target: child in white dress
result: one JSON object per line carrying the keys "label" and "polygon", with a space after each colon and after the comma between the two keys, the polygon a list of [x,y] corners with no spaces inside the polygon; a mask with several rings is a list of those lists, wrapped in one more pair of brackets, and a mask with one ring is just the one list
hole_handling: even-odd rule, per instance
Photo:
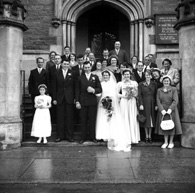
{"label": "child in white dress", "polygon": [[43,84],[42,84],[38,87],[40,94],[40,95],[35,97],[35,107],[36,109],[35,114],[33,120],[31,135],[31,136],[38,137],[37,143],[41,143],[43,137],[43,143],[46,144],[47,142],[47,137],[51,136],[51,121],[49,108],[51,107],[51,97],[46,95],[45,95],[47,87]]}

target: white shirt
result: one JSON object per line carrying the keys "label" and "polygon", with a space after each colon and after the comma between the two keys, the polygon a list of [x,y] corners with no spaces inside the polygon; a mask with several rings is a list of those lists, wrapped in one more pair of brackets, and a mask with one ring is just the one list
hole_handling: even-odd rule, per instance
{"label": "white shirt", "polygon": [[66,75],[68,70],[66,70],[62,69],[63,75],[65,79],[66,77]]}
{"label": "white shirt", "polygon": [[39,73],[40,74],[42,70],[42,68],[37,68]]}
{"label": "white shirt", "polygon": [[89,79],[91,75],[91,73],[87,74],[86,72],[85,74],[87,79],[89,80]]}

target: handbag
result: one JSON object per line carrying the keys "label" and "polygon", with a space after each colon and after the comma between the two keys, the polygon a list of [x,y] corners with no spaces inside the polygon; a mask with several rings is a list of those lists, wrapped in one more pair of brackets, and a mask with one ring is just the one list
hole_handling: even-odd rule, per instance
{"label": "handbag", "polygon": [[164,118],[164,114],[162,117],[160,126],[162,130],[169,130],[173,129],[175,125],[172,119],[172,117],[170,114],[170,119],[168,120],[163,120]]}
{"label": "handbag", "polygon": [[142,114],[138,113],[140,114],[137,114],[137,119],[139,122],[144,123],[146,121],[146,117]]}

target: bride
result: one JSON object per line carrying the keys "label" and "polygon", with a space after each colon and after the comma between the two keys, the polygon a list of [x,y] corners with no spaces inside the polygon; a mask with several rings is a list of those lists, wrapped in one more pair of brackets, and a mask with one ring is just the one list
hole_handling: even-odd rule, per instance
{"label": "bride", "polygon": [[131,147],[131,143],[130,138],[127,138],[127,134],[125,132],[125,128],[123,124],[123,122],[120,111],[116,89],[116,80],[112,72],[106,70],[102,72],[103,80],[101,83],[102,87],[102,95],[99,102],[98,107],[97,117],[96,124],[96,139],[101,140],[108,141],[107,145],[109,149],[117,151],[130,151]]}

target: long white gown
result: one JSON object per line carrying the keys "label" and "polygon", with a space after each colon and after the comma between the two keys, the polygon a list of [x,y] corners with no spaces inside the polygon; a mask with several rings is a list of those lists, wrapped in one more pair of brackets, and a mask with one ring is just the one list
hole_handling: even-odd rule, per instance
{"label": "long white gown", "polygon": [[[97,119],[96,122],[96,139],[103,140],[108,142],[107,145],[110,150],[122,151],[126,151],[126,152],[131,150],[131,143],[130,138],[127,138],[127,134],[125,132],[125,128],[123,124],[123,120],[121,116],[116,89],[116,82],[112,80],[110,80],[106,82],[104,81],[101,83],[103,92],[98,105]],[[106,109],[104,109],[101,103],[101,99],[107,96],[108,96],[112,98],[112,105],[114,109],[112,116],[110,119],[108,119]]]}
{"label": "long white gown", "polygon": [[[45,108],[43,109],[37,108],[34,115],[32,126],[31,136],[38,137],[47,137],[51,136],[51,121],[49,108]],[[46,107],[49,104],[51,104],[51,97],[46,95],[40,95],[35,97],[35,104],[41,105],[39,104],[41,104]]]}
{"label": "long white gown", "polygon": [[[131,142],[134,143],[138,143],[140,140],[140,132],[139,123],[137,119],[138,110],[137,109],[136,99],[137,98],[133,97],[130,99],[125,98],[121,97],[120,104],[120,108],[121,112],[124,122],[125,128],[125,132],[128,133],[128,137],[130,137]],[[123,93],[118,95],[121,96],[125,96],[127,91],[126,88],[129,87],[133,88],[136,94],[135,95],[136,97],[138,90],[138,85],[136,81],[133,81],[131,80],[127,82],[122,81],[117,84],[117,91],[119,94],[121,90],[122,92]]]}

